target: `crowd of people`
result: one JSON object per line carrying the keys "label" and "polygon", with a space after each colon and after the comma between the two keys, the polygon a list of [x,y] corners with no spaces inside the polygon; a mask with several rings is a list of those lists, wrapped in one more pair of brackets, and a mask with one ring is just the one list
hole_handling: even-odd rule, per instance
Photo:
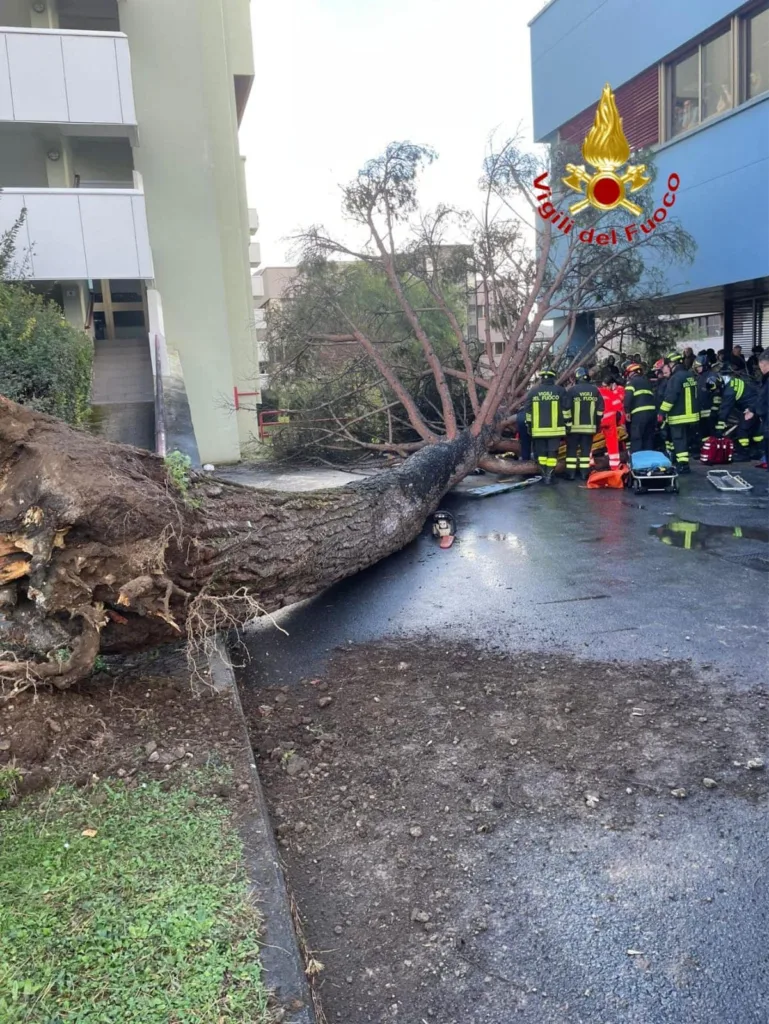
{"label": "crowd of people", "polygon": [[590,474],[597,444],[605,448],[610,468],[619,468],[624,448],[630,452],[664,450],[680,474],[690,472],[690,451],[698,452],[706,439],[732,436],[735,462],[761,459],[757,466],[766,470],[769,459],[769,349],[754,348],[748,360],[736,344],[729,356],[711,349],[674,351],[647,369],[638,354],[620,366],[613,355],[600,368],[579,367],[565,384],[559,384],[556,370],[542,369],[517,419],[522,459],[536,459],[545,483],[551,483],[560,457],[565,453],[567,479]]}

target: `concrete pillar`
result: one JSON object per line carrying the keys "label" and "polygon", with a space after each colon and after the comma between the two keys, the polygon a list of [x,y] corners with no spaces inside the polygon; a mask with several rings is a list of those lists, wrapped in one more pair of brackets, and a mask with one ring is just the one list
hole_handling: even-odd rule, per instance
{"label": "concrete pillar", "polygon": [[734,302],[730,299],[725,299],[724,308],[724,330],[723,341],[724,359],[729,360],[732,354],[734,338]]}
{"label": "concrete pillar", "polygon": [[[570,362],[589,355],[595,344],[595,319],[594,314],[586,312],[577,315],[571,337],[567,338],[568,326],[564,327],[563,333],[554,346],[554,353],[565,353]],[[558,332],[567,318],[563,317],[554,318],[553,325],[554,333]]]}
{"label": "concrete pillar", "polygon": [[[64,136],[51,136],[46,142],[46,170],[49,188],[72,188],[74,184],[73,171],[73,162],[71,142],[69,138]],[[60,157],[54,161],[47,155],[52,152],[58,152]]]}
{"label": "concrete pillar", "polygon": [[43,5],[44,10],[40,11],[35,10],[35,0],[29,0],[30,4],[31,22],[31,28],[55,29],[59,27],[58,10],[56,0],[40,0],[38,6]]}
{"label": "concrete pillar", "polygon": [[88,311],[88,297],[87,282],[64,282],[62,288],[64,315],[68,323],[79,330],[84,330]]}

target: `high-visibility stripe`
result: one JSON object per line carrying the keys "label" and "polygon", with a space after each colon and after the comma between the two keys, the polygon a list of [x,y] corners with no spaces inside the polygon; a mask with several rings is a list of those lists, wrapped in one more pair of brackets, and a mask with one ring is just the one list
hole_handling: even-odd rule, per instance
{"label": "high-visibility stripe", "polygon": [[652,405],[647,405],[645,406],[637,407],[632,410],[631,415],[638,413],[649,411],[656,411],[656,407]]}
{"label": "high-visibility stripe", "polygon": [[683,387],[684,399],[684,414],[690,417],[697,418],[695,404],[696,382],[692,380],[685,383]]}
{"label": "high-visibility stripe", "polygon": [[685,413],[668,417],[668,422],[672,425],[686,425],[699,422],[700,417],[696,411],[691,413]]}
{"label": "high-visibility stripe", "polygon": [[733,535],[737,538],[741,538],[743,537],[742,528],[738,526],[734,528]]}
{"label": "high-visibility stripe", "polygon": [[674,404],[668,401],[663,401],[660,405],[660,410],[664,413],[668,413]]}
{"label": "high-visibility stripe", "polygon": [[[636,396],[641,395],[653,395],[654,393],[651,389],[639,389],[637,390],[633,389]],[[629,388],[625,390],[630,390]]]}

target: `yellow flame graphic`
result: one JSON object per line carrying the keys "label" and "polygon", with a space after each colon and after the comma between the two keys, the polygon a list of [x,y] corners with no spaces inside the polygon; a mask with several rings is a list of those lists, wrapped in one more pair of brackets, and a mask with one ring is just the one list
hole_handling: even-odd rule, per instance
{"label": "yellow flame graphic", "polygon": [[593,126],[587,135],[582,147],[582,153],[585,161],[601,171],[609,171],[627,162],[630,155],[630,147],[623,130],[622,123],[610,85],[608,83],[603,87],[602,95],[597,108]]}

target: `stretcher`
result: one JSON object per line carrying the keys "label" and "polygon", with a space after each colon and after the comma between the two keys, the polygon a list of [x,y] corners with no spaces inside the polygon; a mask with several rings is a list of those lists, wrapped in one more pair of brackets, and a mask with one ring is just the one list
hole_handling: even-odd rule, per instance
{"label": "stretcher", "polygon": [[662,453],[655,451],[643,451],[632,454],[630,458],[630,473],[628,477],[628,485],[637,493],[657,491],[672,493],[678,493],[678,473],[668,457]]}
{"label": "stretcher", "polygon": [[733,473],[729,470],[721,469],[712,470],[707,473],[707,478],[710,483],[719,490],[725,492],[748,491],[753,489],[753,485],[748,483],[739,473]]}

